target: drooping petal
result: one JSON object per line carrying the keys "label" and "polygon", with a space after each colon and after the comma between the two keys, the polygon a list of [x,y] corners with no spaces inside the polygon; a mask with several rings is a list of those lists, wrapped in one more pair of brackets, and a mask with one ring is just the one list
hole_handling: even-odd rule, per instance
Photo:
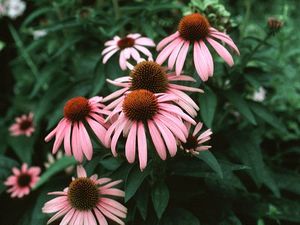
{"label": "drooping petal", "polygon": [[147,163],[147,144],[145,130],[144,126],[142,122],[139,122],[138,125],[138,129],[137,133],[138,139],[138,153],[139,157],[140,169],[142,170],[146,167]]}
{"label": "drooping petal", "polygon": [[229,66],[233,66],[234,62],[232,57],[230,53],[229,53],[227,49],[220,44],[214,40],[208,37],[206,38],[207,40],[212,46],[216,51],[224,60]]}
{"label": "drooping petal", "polygon": [[165,38],[161,41],[159,42],[156,48],[157,51],[159,51],[165,46],[178,37],[179,37],[179,33],[177,30],[175,33]]}
{"label": "drooping petal", "polygon": [[165,160],[167,155],[166,154],[166,148],[162,138],[159,131],[158,130],[152,120],[149,120],[148,122],[148,126],[149,130],[152,140],[153,143],[158,154],[162,160]]}
{"label": "drooping petal", "polygon": [[184,45],[183,46],[180,51],[176,61],[176,75],[180,75],[182,71],[183,66],[186,58],[189,47],[189,41],[185,41]]}
{"label": "drooping petal", "polygon": [[136,148],[136,144],[137,128],[137,124],[138,123],[134,122],[131,127],[126,141],[125,150],[125,154],[127,159],[129,163],[133,163],[135,160]]}

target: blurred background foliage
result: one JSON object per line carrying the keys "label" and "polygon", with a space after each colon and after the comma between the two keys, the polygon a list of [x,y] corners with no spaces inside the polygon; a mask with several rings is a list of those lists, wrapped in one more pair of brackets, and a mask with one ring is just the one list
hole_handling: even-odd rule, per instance
{"label": "blurred background foliage", "polygon": [[[219,0],[134,0],[130,1],[124,0],[32,0],[27,2],[27,8],[24,15],[16,20],[0,17],[1,96],[0,111],[1,115],[0,126],[0,202],[1,206],[0,224],[46,224],[47,216],[42,214],[41,207],[46,200],[48,191],[58,190],[68,184],[70,175],[63,173],[64,169],[75,162],[69,158],[61,158],[46,171],[43,165],[52,146],[43,142],[45,135],[61,118],[64,103],[72,97],[81,95],[90,97],[96,95],[104,96],[116,90],[104,80],[128,74],[118,68],[116,55],[106,66],[102,64],[100,55],[104,42],[116,35],[122,36],[130,33],[137,32],[154,39],[156,43],[175,30],[179,19],[184,15],[196,11],[204,13],[215,27],[230,34],[240,48],[241,56],[235,58],[236,65],[230,69],[220,60],[216,64],[214,77],[204,84],[199,81],[196,85],[204,88],[205,94],[192,96],[200,105],[199,119],[214,132],[211,143],[213,147],[210,152],[203,152],[197,157],[191,157],[181,153],[166,162],[152,160],[144,172],[140,172],[137,165],[129,165],[122,157],[113,158],[108,151],[98,144],[92,161],[84,163],[88,172],[123,179],[126,193],[125,201],[129,211],[126,224],[169,225],[270,225],[274,224],[291,225],[300,223],[300,139],[300,83],[299,72],[300,64],[299,15],[300,2],[296,0]],[[44,168],[42,179],[31,195],[21,200],[9,199],[2,181],[10,174],[11,167],[24,162]],[[30,138],[9,136],[8,129],[15,117],[33,111],[36,133]],[[281,31],[271,35],[267,23],[271,16],[284,22]],[[264,101],[254,101],[253,94],[263,86],[266,93]],[[187,69],[186,73],[198,78],[194,71]]]}

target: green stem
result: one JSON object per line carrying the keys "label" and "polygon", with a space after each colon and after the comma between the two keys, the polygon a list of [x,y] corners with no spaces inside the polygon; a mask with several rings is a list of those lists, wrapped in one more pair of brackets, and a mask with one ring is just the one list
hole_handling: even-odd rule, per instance
{"label": "green stem", "polygon": [[118,5],[118,0],[112,0],[113,4],[114,12],[115,12],[115,16],[116,20],[119,20],[121,15],[120,10],[119,3]]}

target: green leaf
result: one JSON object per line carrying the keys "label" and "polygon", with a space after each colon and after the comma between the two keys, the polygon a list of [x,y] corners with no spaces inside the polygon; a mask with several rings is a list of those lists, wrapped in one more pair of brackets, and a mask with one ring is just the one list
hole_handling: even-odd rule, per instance
{"label": "green leaf", "polygon": [[206,126],[211,128],[212,126],[212,124],[217,105],[217,98],[214,92],[208,87],[207,87],[204,89],[205,93],[200,95],[199,100],[200,107],[200,111],[201,117]]}
{"label": "green leaf", "polygon": [[121,161],[116,158],[112,157],[107,158],[103,159],[100,162],[101,165],[105,168],[109,170],[113,171],[120,167],[122,163]]}
{"label": "green leaf", "polygon": [[241,95],[233,91],[227,91],[225,92],[224,93],[225,97],[231,102],[244,117],[250,122],[255,125],[256,125],[256,121],[253,114],[250,109],[248,105],[247,101],[244,100],[241,96]]}
{"label": "green leaf", "polygon": [[275,196],[280,197],[280,192],[267,167],[265,166],[259,144],[260,141],[255,137],[255,132],[252,133],[242,134],[236,135],[232,142],[232,149],[235,154],[243,163],[251,168],[250,170],[247,170],[253,179],[257,186],[260,186],[263,182],[273,192]]}
{"label": "green leaf", "polygon": [[37,189],[49,180],[52,176],[70,166],[76,164],[76,162],[74,158],[69,157],[65,156],[66,157],[63,157],[58,160],[47,169],[42,175],[37,183],[34,187],[33,190]]}
{"label": "green leaf", "polygon": [[139,167],[137,166],[133,167],[128,176],[125,186],[125,202],[126,202],[132,198],[135,194],[138,189],[141,185],[144,180],[150,173],[150,167],[149,163],[147,167],[144,171],[140,171]]}
{"label": "green leaf", "polygon": [[281,122],[273,113],[269,112],[266,108],[261,105],[257,103],[250,103],[250,106],[253,112],[259,117],[275,128],[283,132],[287,132],[285,127],[283,123],[281,123]]}
{"label": "green leaf", "polygon": [[0,51],[5,47],[5,43],[1,41],[0,42]]}
{"label": "green leaf", "polygon": [[180,208],[176,208],[174,209],[168,210],[165,214],[160,224],[163,225],[200,225],[200,223],[197,217],[196,217],[190,212],[184,209]]}
{"label": "green leaf", "polygon": [[218,174],[220,178],[223,178],[223,173],[221,168],[217,160],[214,156],[210,151],[204,151],[197,155],[196,156],[197,158],[202,160],[203,161],[209,166],[210,166],[212,170],[213,170]]}
{"label": "green leaf", "polygon": [[8,142],[11,147],[20,160],[20,161],[25,162],[29,164],[31,164],[31,158],[34,148],[34,141],[33,137],[28,137],[23,135],[21,136],[11,136],[8,138]]}
{"label": "green leaf", "polygon": [[149,193],[149,185],[142,185],[139,190],[138,190],[135,198],[136,202],[137,209],[139,210],[141,217],[142,215],[143,220],[146,220],[148,211]]}
{"label": "green leaf", "polygon": [[167,185],[163,182],[159,182],[157,183],[156,183],[152,190],[151,195],[153,204],[156,214],[160,220],[164,212],[168,205],[169,199],[169,191]]}

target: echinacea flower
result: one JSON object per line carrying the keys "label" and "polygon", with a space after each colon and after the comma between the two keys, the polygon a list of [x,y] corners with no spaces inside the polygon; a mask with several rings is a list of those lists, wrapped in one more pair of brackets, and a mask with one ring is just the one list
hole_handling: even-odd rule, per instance
{"label": "echinacea flower", "polygon": [[53,146],[52,153],[55,154],[63,143],[66,155],[70,156],[73,155],[77,161],[81,162],[83,159],[83,154],[89,160],[91,160],[93,153],[93,148],[91,140],[85,126],[88,124],[91,129],[100,141],[103,143],[106,131],[106,125],[102,115],[106,111],[102,110],[105,106],[101,102],[103,98],[98,96],[88,99],[81,97],[77,97],[73,98],[66,102],[64,109],[64,118],[60,120],[60,121],[54,130],[49,133],[45,140],[46,142],[50,141],[55,136],[55,141]]}
{"label": "echinacea flower", "polygon": [[105,64],[108,60],[114,54],[118,51],[120,51],[119,62],[119,64],[122,70],[126,70],[127,66],[126,65],[127,61],[132,57],[135,61],[137,61],[141,58],[139,52],[141,52],[149,58],[153,58],[151,52],[145,47],[154,47],[155,43],[149,38],[145,37],[141,37],[141,34],[136,33],[134,34],[128,34],[126,37],[122,38],[118,37],[120,36],[116,36],[111,40],[106,42],[104,46],[108,46],[102,52],[103,60],[103,64]]}
{"label": "echinacea flower", "polygon": [[[119,90],[104,98],[103,101],[105,102],[115,98],[119,97],[128,91],[143,89],[150,91],[154,93],[166,93],[174,95],[178,98],[177,104],[191,115],[196,116],[199,109],[197,105],[184,91],[204,93],[202,89],[180,85],[173,82],[180,81],[189,81],[196,82],[193,78],[189,76],[183,75],[176,76],[173,72],[167,72],[167,69],[152,61],[140,61],[134,68],[130,63],[128,65],[131,71],[130,76],[121,77],[113,81],[109,80],[106,80],[114,85],[124,88]],[[107,106],[107,110],[114,106],[122,100],[122,98],[118,98]]]}
{"label": "echinacea flower", "polygon": [[[191,133],[188,136],[186,142],[181,142],[180,144],[180,148],[192,154],[192,155],[196,155],[200,153],[199,152],[207,150],[212,147],[211,146],[205,145],[202,144],[205,142],[206,142],[212,138],[210,136],[212,133],[211,129],[209,129],[205,131],[200,134],[199,133],[203,126],[203,123],[199,122],[194,128],[193,133]],[[190,133],[191,124],[190,123],[186,123],[187,128]]]}
{"label": "echinacea flower", "polygon": [[12,168],[13,175],[9,176],[5,182],[4,184],[7,186],[12,186],[6,191],[11,194],[12,198],[16,197],[21,198],[24,196],[29,194],[31,189],[37,182],[39,178],[40,171],[40,167],[30,167],[29,169],[26,163],[24,163],[21,168],[21,170],[17,169],[16,167]]}
{"label": "echinacea flower", "polygon": [[47,202],[41,210],[45,213],[57,213],[46,223],[49,224],[63,216],[61,223],[63,225],[70,225],[108,225],[107,218],[121,225],[126,224],[119,218],[126,218],[127,208],[120,203],[110,197],[124,197],[126,193],[114,187],[115,186],[122,182],[121,180],[113,181],[109,178],[98,178],[96,174],[88,178],[85,169],[81,166],[77,166],[77,178],[74,177],[68,188],[66,188],[62,191],[50,192],[49,195],[55,195],[59,196]]}
{"label": "echinacea flower", "polygon": [[195,68],[200,77],[203,81],[207,81],[209,77],[213,75],[214,66],[211,54],[205,42],[208,42],[225,61],[230,66],[234,65],[233,58],[226,48],[215,40],[215,38],[227,44],[238,54],[240,52],[232,40],[227,34],[220,32],[211,26],[206,18],[202,15],[198,13],[194,13],[183,17],[179,23],[178,27],[178,31],[162,40],[157,46],[157,50],[161,51],[156,60],[157,64],[162,64],[168,57],[168,66],[171,70],[176,63],[176,74],[180,75],[184,65],[185,60],[191,43],[193,46],[193,55]]}
{"label": "echinacea flower", "polygon": [[125,96],[119,97],[122,99],[117,105],[108,118],[118,115],[107,131],[105,138],[105,144],[111,146],[112,153],[115,157],[117,155],[116,148],[117,142],[122,132],[123,132],[123,136],[127,138],[125,146],[125,155],[129,163],[133,163],[135,161],[136,151],[137,150],[139,159],[140,169],[143,170],[147,164],[147,145],[146,132],[148,129],[155,148],[158,154],[162,160],[165,160],[167,155],[167,149],[171,156],[175,156],[177,150],[176,139],[186,142],[187,133],[187,129],[182,120],[195,124],[195,121],[178,107],[174,103],[177,99],[175,95],[161,93],[159,94],[155,94],[147,90],[139,89],[126,94]]}
{"label": "echinacea flower", "polygon": [[12,125],[10,126],[9,130],[11,135],[14,136],[24,135],[28,136],[28,137],[32,135],[32,134],[35,130],[33,123],[33,113],[31,112],[27,115],[25,115],[25,114],[15,119],[16,122]]}

